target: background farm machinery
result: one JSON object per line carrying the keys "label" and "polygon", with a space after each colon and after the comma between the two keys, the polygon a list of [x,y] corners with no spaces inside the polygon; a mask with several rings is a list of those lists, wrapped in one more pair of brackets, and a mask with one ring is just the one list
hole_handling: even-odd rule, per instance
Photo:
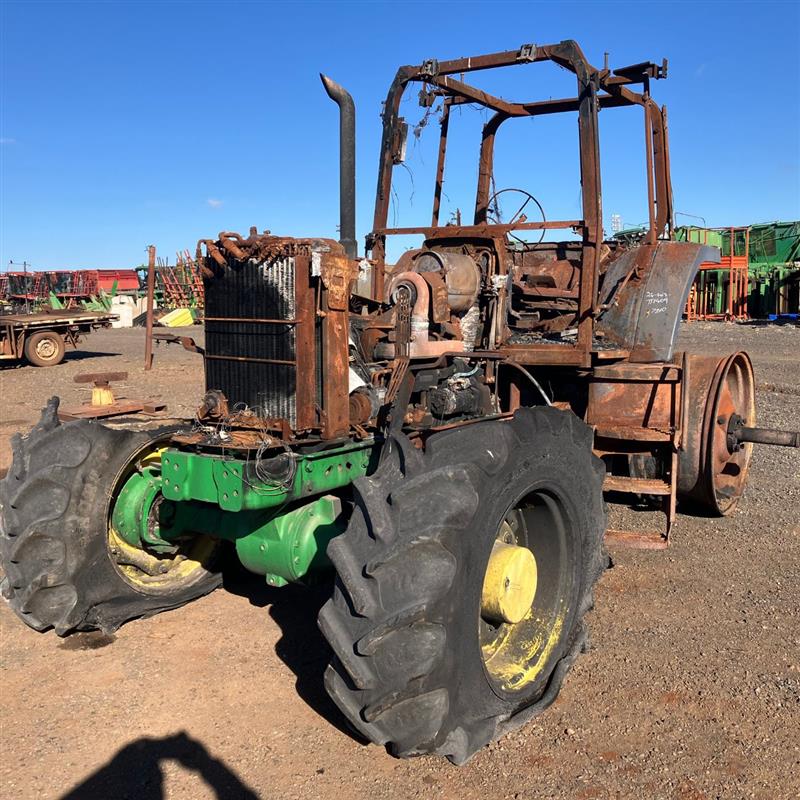
{"label": "background farm machinery", "polygon": [[712,230],[700,228],[685,228],[678,231],[679,238],[710,244],[720,249],[721,259],[719,263],[704,263],[700,265],[687,305],[687,320],[728,320],[798,318],[800,311],[800,222],[778,222]]}
{"label": "background farm machinery", "polygon": [[0,273],[0,303],[11,311],[38,311],[44,308],[108,311],[111,306],[111,298],[118,293],[139,293],[139,280],[134,270],[52,270],[48,271],[15,270]]}
{"label": "background farm machinery", "polygon": [[[144,296],[147,266],[134,269],[94,269],[41,271],[37,270],[10,270],[0,274],[0,305],[13,312],[36,311],[48,308],[63,310],[111,310],[113,297],[126,295],[136,300]],[[166,259],[160,259],[155,268],[155,302],[159,309],[190,309],[198,318],[202,317],[204,295],[200,268],[187,252],[177,254],[175,265],[170,265]]]}
{"label": "background farm machinery", "polygon": [[[752,319],[796,318],[800,310],[800,221],[722,228],[676,227],[674,233],[675,239],[703,244],[720,250],[720,259],[700,263],[684,312],[686,320],[713,320],[741,321]],[[45,306],[68,309],[109,310],[112,297],[118,293],[139,296],[145,293],[146,266],[133,270],[10,271],[0,274],[0,302],[10,310],[39,309]],[[177,253],[174,266],[159,256],[155,269],[154,303],[162,310],[189,309],[195,321],[201,319],[204,307],[204,289],[200,262],[187,251]],[[632,243],[646,234],[643,227],[620,232],[613,238]]]}

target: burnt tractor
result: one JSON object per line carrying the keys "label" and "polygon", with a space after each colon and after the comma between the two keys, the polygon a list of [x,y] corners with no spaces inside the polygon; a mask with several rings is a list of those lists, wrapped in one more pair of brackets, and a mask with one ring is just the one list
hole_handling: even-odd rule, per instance
{"label": "burnt tractor", "polygon": [[[575,41],[400,68],[385,101],[374,220],[361,257],[355,239],[354,103],[345,89],[323,75],[324,88],[340,108],[340,238],[289,238],[251,228],[247,236],[226,231],[197,245],[205,282],[205,345],[202,352],[207,390],[193,420],[169,429],[58,420],[55,397],[31,433],[13,438],[13,465],[0,485],[2,594],[21,619],[36,630],[111,632],[127,621],[177,607],[218,587],[226,549],[273,587],[331,578],[332,593],[318,617],[332,654],[324,682],[330,695],[358,734],[400,756],[437,752],[457,763],[552,703],[572,662],[586,645],[584,617],[593,604],[593,586],[608,562],[603,540],[613,538],[641,547],[666,547],[681,497],[720,515],[731,514],[743,494],[753,442],[798,445],[798,434],[756,429],[753,368],[746,352],[704,358],[673,350],[678,326],[698,264],[718,258],[718,250],[674,239],[666,112],[650,97],[651,82],[666,77],[667,64],[641,63],[613,70],[591,66]],[[582,195],[581,219],[528,219],[540,202],[526,190],[493,185],[495,136],[509,120],[561,113],[577,114]],[[627,105],[642,109],[649,223],[635,244],[603,238],[598,128],[600,113]],[[430,225],[401,228],[388,225],[393,171],[404,160],[408,125],[399,112],[402,97],[413,85],[423,108],[440,112],[440,135]],[[473,218],[440,220],[451,113],[463,107],[484,112]],[[574,97],[512,103],[463,82],[468,73],[549,61],[575,75]],[[645,499],[664,514],[663,531],[607,531],[604,491]],[[387,264],[388,237],[417,234],[422,244]],[[515,195],[517,212],[502,221],[497,206]]]}

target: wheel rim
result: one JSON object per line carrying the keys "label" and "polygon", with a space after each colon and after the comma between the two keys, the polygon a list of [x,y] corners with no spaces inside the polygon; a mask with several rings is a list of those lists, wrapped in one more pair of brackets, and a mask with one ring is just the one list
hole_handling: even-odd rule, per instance
{"label": "wheel rim", "polygon": [[56,343],[51,338],[43,338],[36,343],[35,351],[37,356],[43,359],[48,360],[54,357],[57,351]]}
{"label": "wheel rim", "polygon": [[[500,694],[516,693],[530,686],[540,675],[547,674],[545,668],[556,652],[567,625],[574,578],[570,565],[572,561],[570,549],[575,537],[569,536],[569,520],[562,503],[553,491],[538,490],[528,494],[510,508],[499,525],[488,561],[484,578],[481,607],[479,611],[479,637],[484,670],[494,690]],[[498,596],[498,581],[501,587],[515,572],[522,577],[518,590],[513,594],[504,619],[500,619],[491,601]],[[498,569],[498,557],[510,558],[514,563],[508,574]],[[526,595],[530,597],[520,619],[519,608]],[[524,550],[529,556],[513,552]]]}
{"label": "wheel rim", "polygon": [[755,425],[755,404],[753,370],[749,359],[742,353],[736,353],[727,359],[720,368],[711,414],[707,417],[707,471],[709,483],[709,493],[721,515],[730,513],[743,493],[747,478],[752,450],[752,443],[746,443],[730,451],[728,444],[728,431],[732,417],[738,417],[748,426]]}
{"label": "wheel rim", "polygon": [[[159,537],[159,529],[168,525],[171,504],[164,500],[160,492],[162,454],[166,449],[161,442],[151,442],[133,456],[115,481],[108,512],[107,537],[108,554],[117,571],[125,581],[138,590],[147,593],[171,593],[193,583],[208,572],[216,558],[221,544],[219,540],[203,535],[182,536],[169,543]],[[134,542],[128,523],[133,518],[139,519],[140,514],[144,517],[146,526],[151,535],[151,542]],[[147,491],[138,490],[143,479],[148,483]],[[124,508],[129,502],[134,508]]]}

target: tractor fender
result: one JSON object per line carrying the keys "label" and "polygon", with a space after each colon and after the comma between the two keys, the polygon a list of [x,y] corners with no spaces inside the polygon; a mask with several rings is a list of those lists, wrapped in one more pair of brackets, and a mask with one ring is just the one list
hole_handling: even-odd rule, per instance
{"label": "tractor fender", "polygon": [[610,265],[604,277],[599,298],[599,313],[595,331],[602,334],[604,341],[630,351],[630,362],[668,361],[672,359],[675,339],[691,286],[700,264],[704,262],[720,262],[719,248],[688,242],[660,241],[653,244],[641,244],[625,252]]}

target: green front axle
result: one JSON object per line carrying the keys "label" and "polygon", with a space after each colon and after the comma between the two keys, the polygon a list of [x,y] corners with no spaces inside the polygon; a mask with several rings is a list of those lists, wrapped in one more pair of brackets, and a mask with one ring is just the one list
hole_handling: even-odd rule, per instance
{"label": "green front axle", "polygon": [[[355,478],[372,473],[380,453],[373,440],[369,440],[311,454],[289,453],[267,462],[167,449],[162,452],[160,460],[150,458],[142,462],[126,481],[112,504],[111,525],[128,544],[165,555],[177,551],[177,540],[200,534],[233,541],[240,561],[249,571],[264,575],[269,585],[278,586],[312,577],[330,566],[325,553],[329,540],[344,530],[350,508],[336,492],[347,488]],[[277,468],[279,475],[268,472]]]}

